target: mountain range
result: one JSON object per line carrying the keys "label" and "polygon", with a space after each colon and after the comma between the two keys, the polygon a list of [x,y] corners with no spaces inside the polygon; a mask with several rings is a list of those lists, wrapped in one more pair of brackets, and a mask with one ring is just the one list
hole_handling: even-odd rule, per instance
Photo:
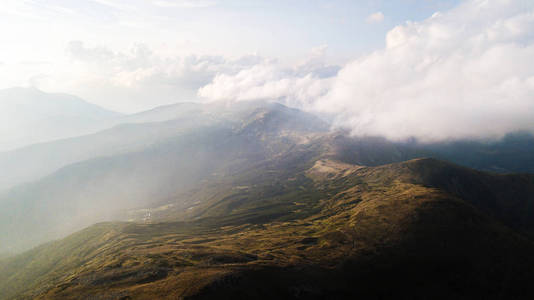
{"label": "mountain range", "polygon": [[309,168],[275,184],[259,186],[240,187],[226,195],[211,195],[190,221],[167,221],[99,223],[58,241],[48,243],[0,263],[0,290],[6,299],[70,299],[91,298],[130,299],[251,299],[341,299],[354,298],[447,299],[456,298],[499,299],[526,298],[534,294],[529,283],[532,276],[532,235],[534,188],[534,175],[498,175],[476,171],[434,159],[421,159],[375,167],[363,167],[320,158]]}
{"label": "mountain range", "polygon": [[122,114],[110,111],[93,104],[89,103],[78,97],[66,94],[57,94],[46,93],[34,88],[11,88],[0,90],[0,151],[7,151],[37,143],[77,136],[94,132],[104,129],[110,126],[115,118],[119,118]]}
{"label": "mountain range", "polygon": [[10,171],[0,178],[0,253],[16,253],[0,257],[0,299],[196,299],[219,298],[246,299],[342,299],[359,297],[415,299],[450,298],[508,299],[534,296],[528,285],[534,265],[532,259],[534,224],[534,137],[528,133],[511,133],[499,141],[462,140],[426,144],[415,141],[393,142],[380,137],[352,136],[317,116],[276,103],[264,102],[225,103],[179,103],[132,115],[108,114],[97,127],[73,137],[40,143],[0,153],[0,168]]}

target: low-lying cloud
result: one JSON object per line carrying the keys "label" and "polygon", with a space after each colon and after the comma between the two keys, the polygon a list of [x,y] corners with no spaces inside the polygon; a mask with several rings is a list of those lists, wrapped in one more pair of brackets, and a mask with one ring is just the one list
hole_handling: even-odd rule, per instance
{"label": "low-lying cloud", "polygon": [[334,78],[339,70],[338,66],[326,64],[324,58],[326,47],[322,46],[312,50],[310,57],[293,67],[286,67],[275,61],[266,60],[261,63],[242,70],[235,74],[218,74],[211,83],[198,90],[198,96],[205,98],[219,100],[239,101],[254,100],[273,100],[283,102],[291,106],[300,107],[308,107],[314,100],[325,96],[328,92]]}
{"label": "low-lying cloud", "polygon": [[385,48],[349,62],[333,76],[322,76],[316,73],[317,67],[303,71],[297,67],[289,71],[276,63],[264,61],[234,74],[218,74],[211,83],[199,89],[198,95],[213,100],[235,100],[239,101],[270,98],[308,110],[332,115],[336,126],[349,128],[355,135],[379,135],[398,140],[414,137],[426,141],[463,138],[497,138],[511,131],[524,130],[534,131],[534,26],[534,2],[498,0],[494,1],[470,0],[449,11],[436,14],[421,22],[410,22],[397,26],[387,33]]}

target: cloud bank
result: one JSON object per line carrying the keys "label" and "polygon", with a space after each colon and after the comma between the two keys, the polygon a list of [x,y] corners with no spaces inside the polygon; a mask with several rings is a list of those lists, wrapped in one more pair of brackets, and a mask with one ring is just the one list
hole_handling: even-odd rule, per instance
{"label": "cloud bank", "polygon": [[381,135],[391,139],[399,140],[414,137],[424,141],[465,138],[498,138],[511,131],[534,129],[534,25],[534,2],[499,0],[493,1],[470,0],[449,11],[435,14],[422,22],[407,22],[394,28],[387,33],[385,48],[349,62],[333,76],[321,76],[316,59],[314,67],[306,69],[303,65],[288,70],[273,62],[262,62],[233,74],[218,74],[213,81],[197,91],[199,96],[213,100],[230,100],[239,101],[270,98],[307,110],[333,115],[336,126],[349,128],[355,135]]}
{"label": "cloud bank", "polygon": [[319,99],[327,94],[332,83],[332,79],[339,70],[338,66],[326,64],[324,58],[326,47],[322,46],[312,50],[310,56],[292,68],[283,66],[276,61],[267,60],[240,71],[236,74],[231,75],[222,73],[215,76],[212,82],[199,89],[198,95],[203,98],[219,100],[239,101],[254,100],[273,100],[283,102],[291,106],[300,107],[308,107],[314,99]]}

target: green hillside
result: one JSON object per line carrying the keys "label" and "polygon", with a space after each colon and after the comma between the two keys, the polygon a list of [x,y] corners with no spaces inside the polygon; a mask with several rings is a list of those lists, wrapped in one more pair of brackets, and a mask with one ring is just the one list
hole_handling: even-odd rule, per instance
{"label": "green hillside", "polygon": [[[420,157],[436,157],[486,170],[534,172],[530,168],[533,157],[534,138],[527,134],[510,135],[500,142],[482,142],[478,141],[435,144],[395,143],[382,138],[350,136],[347,132],[331,130],[330,125],[315,115],[274,103],[254,102],[229,105],[219,103],[203,104],[178,104],[120,118],[126,123],[94,134],[32,146],[12,152],[0,153],[0,168],[10,170],[0,177],[0,253],[17,253],[53,239],[60,238],[97,222],[140,220],[148,213],[162,220],[173,221],[189,221],[195,218],[222,217],[229,210],[241,214],[243,220],[255,219],[257,214],[253,209],[271,211],[273,218],[286,211],[291,198],[299,195],[308,201],[316,201],[316,191],[310,188],[310,180],[299,175],[321,157],[348,163],[367,166],[377,166]],[[249,200],[261,198],[261,206]],[[270,218],[261,213],[259,218],[264,221]],[[278,197],[278,193],[285,193],[285,198]],[[518,226],[525,222],[517,219]]]}
{"label": "green hillside", "polygon": [[[530,232],[531,215],[522,210],[532,201],[534,176],[521,175],[497,175],[475,171],[431,159],[423,159],[376,167],[362,167],[322,158],[285,181],[277,184],[248,188],[246,205],[239,196],[214,197],[207,207],[200,208],[184,222],[162,222],[155,218],[150,223],[103,223],[91,226],[64,239],[46,244],[0,263],[0,295],[5,299],[78,299],[82,298],[109,299],[204,299],[208,298],[259,299],[327,299],[361,297],[415,299],[443,299],[460,298],[499,299],[524,298],[534,295],[534,290],[528,288],[534,265],[532,241],[520,232]],[[487,203],[477,196],[491,193],[495,197]],[[523,215],[525,222],[516,222],[512,215]]]}

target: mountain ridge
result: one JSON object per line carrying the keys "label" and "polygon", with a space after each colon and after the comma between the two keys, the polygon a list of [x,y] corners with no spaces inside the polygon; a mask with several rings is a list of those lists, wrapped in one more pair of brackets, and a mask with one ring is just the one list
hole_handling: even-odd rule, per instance
{"label": "mountain ridge", "polygon": [[[271,187],[291,178],[298,178],[290,184],[279,185],[281,190],[297,190],[299,182],[310,188],[311,183],[305,176],[295,177],[293,173],[307,170],[321,157],[364,166],[376,166],[428,155],[425,150],[375,137],[349,137],[341,131],[331,131],[329,125],[314,115],[278,104],[261,102],[232,105],[217,103],[213,105],[193,104],[176,105],[172,108],[190,107],[195,113],[178,109],[168,113],[163,107],[164,117],[158,112],[149,120],[180,116],[174,119],[157,122],[121,124],[95,134],[31,147],[0,156],[0,167],[14,170],[1,178],[0,187],[18,184],[0,193],[0,225],[2,243],[0,252],[16,252],[53,238],[57,238],[96,222],[108,220],[139,220],[150,211],[156,216],[169,220],[225,214],[228,205],[236,210],[243,209],[252,197],[263,197],[266,203],[264,209],[273,211],[275,217],[286,204],[269,191]],[[256,218],[254,212],[243,213],[243,219]],[[34,227],[39,228],[33,235],[24,232]],[[236,182],[241,182],[239,194],[234,188]],[[249,187],[263,186],[251,192]],[[315,197],[311,191],[306,197],[310,199]],[[219,209],[208,209],[210,205],[216,205]],[[227,197],[223,204],[220,197]],[[40,220],[39,226],[32,220]]]}
{"label": "mountain ridge", "polygon": [[[504,180],[512,184],[518,175],[500,175],[476,171],[433,159],[418,159],[375,167],[354,166],[329,160],[322,160],[320,170],[334,176],[317,176],[317,164],[302,172],[313,180],[318,198],[307,202],[300,196],[291,195],[294,218],[277,218],[254,222],[240,221],[240,214],[230,213],[225,216],[236,218],[234,222],[223,222],[223,216],[195,219],[184,222],[160,222],[155,219],[148,223],[103,223],[92,226],[57,242],[48,243],[0,264],[3,285],[0,291],[18,286],[19,296],[40,299],[73,299],[77,297],[128,297],[132,299],[171,298],[197,299],[224,298],[240,299],[251,298],[309,299],[363,297],[391,297],[415,299],[435,298],[446,299],[453,297],[497,299],[503,297],[521,298],[534,293],[527,285],[534,262],[530,254],[534,247],[532,240],[515,229],[514,224],[470,199],[464,199],[448,184],[436,188],[435,178],[428,170],[461,178],[473,174],[482,175],[477,188],[487,188],[492,180]],[[532,190],[526,189],[521,199],[532,197]],[[32,288],[24,288],[29,280],[34,283]],[[500,185],[513,191],[514,185]],[[49,262],[36,265],[46,257]],[[292,195],[290,189],[282,194]],[[10,273],[14,267],[20,271]]]}
{"label": "mountain ridge", "polygon": [[0,151],[6,151],[37,143],[50,141],[95,132],[108,127],[115,118],[121,116],[121,114],[103,108],[72,95],[56,93],[46,93],[34,88],[12,88],[0,90]]}

